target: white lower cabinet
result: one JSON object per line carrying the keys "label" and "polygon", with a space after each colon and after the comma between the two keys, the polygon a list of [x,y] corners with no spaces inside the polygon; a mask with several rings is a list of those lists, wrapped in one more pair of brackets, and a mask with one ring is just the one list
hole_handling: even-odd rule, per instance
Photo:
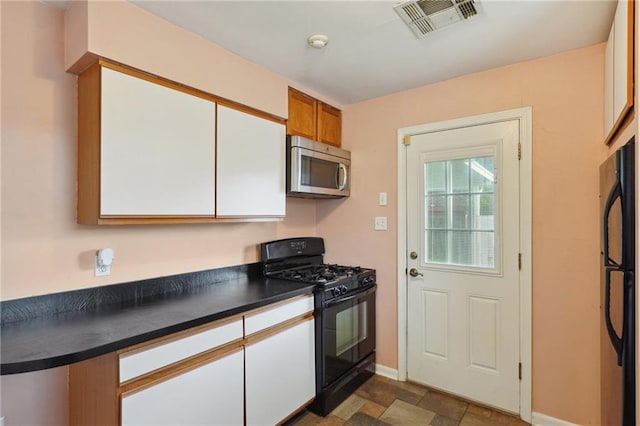
{"label": "white lower cabinet", "polygon": [[70,365],[69,369],[70,425],[176,426],[209,425],[213,426],[274,425],[286,419],[309,403],[315,397],[315,341],[312,294],[296,297],[239,315]]}
{"label": "white lower cabinet", "polygon": [[315,395],[315,353],[314,322],[312,318],[256,342],[248,344],[245,349],[246,417],[246,425],[274,425],[283,420],[309,402]]}
{"label": "white lower cabinet", "polygon": [[146,425],[243,425],[244,386],[243,379],[244,360],[243,351],[240,350],[194,369],[133,393],[124,395],[121,402],[121,422],[122,426]]}

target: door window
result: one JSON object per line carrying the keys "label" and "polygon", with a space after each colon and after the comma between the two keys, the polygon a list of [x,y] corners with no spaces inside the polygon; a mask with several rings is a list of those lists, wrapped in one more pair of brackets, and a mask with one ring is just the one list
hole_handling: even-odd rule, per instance
{"label": "door window", "polygon": [[481,155],[462,158],[424,160],[424,248],[424,263],[433,265],[458,266],[489,269],[496,269],[496,230],[497,226],[496,205],[496,186],[497,180],[495,162],[495,155]]}

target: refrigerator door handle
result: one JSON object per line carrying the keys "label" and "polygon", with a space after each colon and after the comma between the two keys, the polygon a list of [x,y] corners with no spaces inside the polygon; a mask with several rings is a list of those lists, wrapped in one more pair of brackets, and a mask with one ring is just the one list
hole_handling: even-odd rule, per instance
{"label": "refrigerator door handle", "polygon": [[605,270],[604,301],[604,318],[607,331],[613,347],[617,355],[617,362],[619,366],[622,366],[622,339],[617,334],[613,326],[610,315],[610,303],[611,271],[617,271],[608,268]]}
{"label": "refrigerator door handle", "polygon": [[621,184],[619,180],[616,180],[615,184],[608,195],[604,205],[602,224],[603,242],[603,262],[605,267],[619,267],[621,266],[609,257],[609,235],[608,222],[611,210],[616,200],[621,197],[622,193]]}

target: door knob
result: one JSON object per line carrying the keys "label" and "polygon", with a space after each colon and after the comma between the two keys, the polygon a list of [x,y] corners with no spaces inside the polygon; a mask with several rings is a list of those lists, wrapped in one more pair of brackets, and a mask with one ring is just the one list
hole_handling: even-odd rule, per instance
{"label": "door knob", "polygon": [[409,271],[409,275],[413,277],[422,276],[424,275],[418,271],[416,268],[411,268]]}

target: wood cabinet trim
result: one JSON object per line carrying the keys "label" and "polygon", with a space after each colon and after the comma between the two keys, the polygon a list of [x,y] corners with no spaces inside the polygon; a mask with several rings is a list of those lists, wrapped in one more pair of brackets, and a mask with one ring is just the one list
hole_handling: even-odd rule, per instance
{"label": "wood cabinet trim", "polygon": [[294,417],[301,411],[310,405],[315,399],[315,396],[304,403],[289,415],[282,420],[276,425],[281,426],[283,425]]}
{"label": "wood cabinet trim", "polygon": [[69,365],[69,425],[114,425],[120,423],[120,408],[119,399],[116,391],[118,384],[118,360],[116,352],[112,352],[104,355]]}
{"label": "wood cabinet trim", "polygon": [[100,150],[101,134],[100,130],[101,126],[101,68],[99,64],[95,63],[84,71],[78,78],[77,144],[77,189],[78,193],[77,212],[77,222],[83,224],[96,224],[100,213],[100,178],[101,156]]}
{"label": "wood cabinet trim", "polygon": [[608,145],[612,143],[629,122],[634,109],[634,87],[635,83],[634,69],[635,71],[634,60],[635,22],[635,1],[627,1],[627,32],[626,43],[627,41],[626,58],[627,77],[626,86],[626,102],[621,112],[615,119],[613,125],[605,139],[605,144]]}
{"label": "wood cabinet trim", "polygon": [[165,366],[120,384],[117,393],[120,398],[142,390],[182,374],[186,373],[211,362],[244,349],[244,339],[239,339],[223,346],[212,349]]}
{"label": "wood cabinet trim", "polygon": [[268,338],[283,331],[293,327],[297,325],[314,319],[314,315],[313,312],[308,312],[308,313],[294,317],[267,328],[255,333],[245,337],[245,345],[251,345]]}
{"label": "wood cabinet trim", "polygon": [[90,224],[113,226],[124,225],[148,225],[171,224],[191,224],[214,223],[224,223],[267,222],[274,222],[283,221],[284,217],[241,217],[229,218],[207,217],[200,217],[196,216],[192,217],[181,216],[161,217],[146,216],[144,217],[118,217],[100,218]]}
{"label": "wood cabinet trim", "polygon": [[278,308],[291,303],[295,303],[296,301],[308,298],[312,298],[313,296],[309,294],[303,294],[294,297],[270,304],[245,312],[243,315],[246,318],[266,311],[278,309]]}
{"label": "wood cabinet trim", "polygon": [[243,314],[238,314],[230,317],[221,319],[216,321],[191,328],[164,336],[145,342],[140,343],[117,351],[118,356],[123,355],[131,355],[138,353],[191,336],[220,327],[231,323],[243,319]]}
{"label": "wood cabinet trim", "polygon": [[261,331],[218,347],[184,359],[167,365],[130,380],[124,382],[119,385],[117,393],[119,397],[129,395],[187,372],[243,349],[246,346],[256,343],[304,322],[315,320],[313,312],[308,313],[295,317],[277,324]]}

